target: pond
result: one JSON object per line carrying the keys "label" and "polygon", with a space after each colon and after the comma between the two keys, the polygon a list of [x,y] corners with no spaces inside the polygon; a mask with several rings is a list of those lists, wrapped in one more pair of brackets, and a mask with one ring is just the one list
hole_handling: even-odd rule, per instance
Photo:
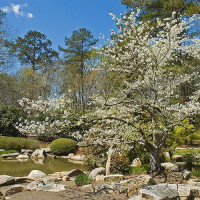
{"label": "pond", "polygon": [[26,161],[12,160],[4,159],[0,159],[0,175],[7,175],[19,177],[27,176],[32,170],[39,170],[47,174],[48,174],[61,171],[69,171],[75,169],[80,169],[84,170],[85,168],[85,166],[80,164],[77,164],[70,162],[66,159],[57,159],[47,158],[42,161],[35,161],[30,159]]}

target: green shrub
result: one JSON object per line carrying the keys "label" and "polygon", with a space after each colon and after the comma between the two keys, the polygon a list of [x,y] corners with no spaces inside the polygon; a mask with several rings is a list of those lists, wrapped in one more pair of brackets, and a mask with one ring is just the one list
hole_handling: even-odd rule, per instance
{"label": "green shrub", "polygon": [[40,146],[40,145],[39,141],[30,139],[22,138],[12,137],[0,136],[0,149],[11,150],[15,150],[20,151],[22,149],[30,149],[34,150],[39,148]]}
{"label": "green shrub", "polygon": [[19,109],[15,107],[9,106],[2,106],[4,107],[0,107],[0,134],[4,136],[10,136],[14,137],[21,136],[20,132],[16,129],[14,125],[18,122],[19,118],[23,118],[24,117],[24,113]]}
{"label": "green shrub", "polygon": [[185,165],[188,170],[192,170],[193,167],[196,161],[196,158],[194,153],[190,153],[192,154],[185,154],[183,157],[183,161],[186,162],[186,165]]}
{"label": "green shrub", "polygon": [[83,174],[79,174],[81,175],[76,176],[75,183],[77,186],[82,186],[83,185],[90,184],[92,182],[92,178],[87,176],[88,175]]}
{"label": "green shrub", "polygon": [[55,140],[50,144],[50,151],[55,154],[58,155],[66,155],[70,153],[74,152],[74,151],[77,147],[77,142],[71,139],[64,138],[60,138]]}
{"label": "green shrub", "polygon": [[111,159],[111,165],[110,169],[112,173],[117,174],[117,173],[124,174],[128,174],[130,166],[130,162],[129,157],[128,159],[126,155],[121,155],[115,154],[117,155],[113,155]]}
{"label": "green shrub", "polygon": [[139,174],[148,173],[150,169],[149,165],[147,164],[137,167],[130,167],[129,172],[129,174]]}

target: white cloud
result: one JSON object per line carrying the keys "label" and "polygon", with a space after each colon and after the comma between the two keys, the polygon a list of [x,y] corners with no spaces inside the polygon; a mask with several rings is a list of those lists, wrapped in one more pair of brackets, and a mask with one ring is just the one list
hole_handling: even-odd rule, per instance
{"label": "white cloud", "polygon": [[29,13],[28,12],[27,17],[31,19],[32,18],[34,17],[32,13]]}
{"label": "white cloud", "polygon": [[6,7],[1,8],[2,11],[6,13],[10,12],[10,8],[8,6],[4,6]]}
{"label": "white cloud", "polygon": [[28,5],[27,3],[23,4],[14,4],[10,3],[10,6],[6,6],[2,8],[0,8],[3,12],[7,13],[11,12],[15,12],[13,13],[17,16],[24,16],[31,19],[32,18],[34,17],[32,13],[27,13],[22,11],[23,9],[24,8],[28,6]]}

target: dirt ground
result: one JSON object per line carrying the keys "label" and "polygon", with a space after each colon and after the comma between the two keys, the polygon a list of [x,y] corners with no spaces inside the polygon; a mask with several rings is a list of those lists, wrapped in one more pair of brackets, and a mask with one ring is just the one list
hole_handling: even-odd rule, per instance
{"label": "dirt ground", "polygon": [[46,192],[42,191],[24,192],[18,193],[11,196],[9,197],[12,197],[8,200],[126,200],[129,198],[124,195],[116,194],[99,194],[87,193],[82,191],[78,189],[74,190],[71,190],[67,189],[66,191],[55,193],[57,192]]}

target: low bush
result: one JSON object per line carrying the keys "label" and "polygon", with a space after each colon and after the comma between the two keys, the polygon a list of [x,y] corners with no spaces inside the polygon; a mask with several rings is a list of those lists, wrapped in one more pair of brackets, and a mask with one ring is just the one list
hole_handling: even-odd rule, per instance
{"label": "low bush", "polygon": [[40,144],[39,141],[30,139],[22,138],[12,137],[0,136],[0,149],[11,150],[15,150],[20,151],[22,149],[30,149],[34,150],[40,148]]}
{"label": "low bush", "polygon": [[75,183],[78,187],[79,186],[90,184],[92,182],[92,178],[84,174],[79,174],[81,175],[76,176]]}
{"label": "low bush", "polygon": [[60,138],[55,140],[50,144],[50,151],[55,154],[58,155],[66,155],[70,153],[74,152],[74,151],[77,147],[77,142],[71,139],[64,138]]}

